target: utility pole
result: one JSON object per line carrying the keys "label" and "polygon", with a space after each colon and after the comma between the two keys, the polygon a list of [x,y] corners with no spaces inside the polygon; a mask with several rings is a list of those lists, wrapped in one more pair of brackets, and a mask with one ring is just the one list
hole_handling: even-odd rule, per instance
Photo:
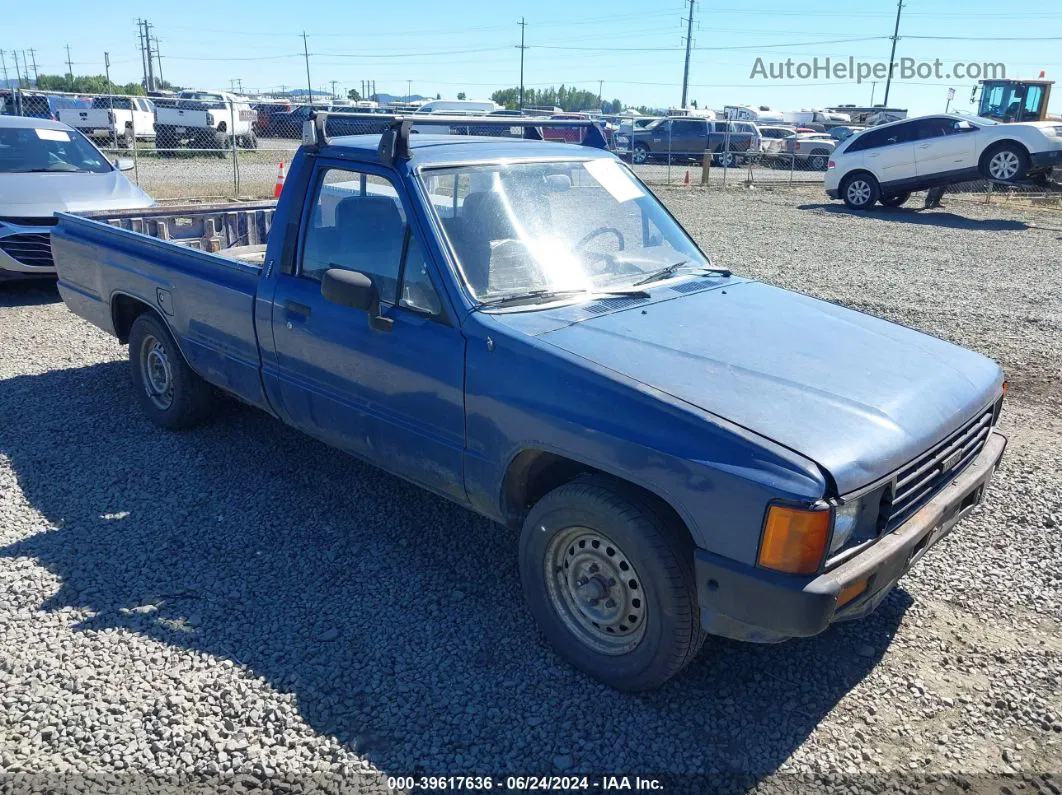
{"label": "utility pole", "polygon": [[156,88],[154,76],[154,59],[152,51],[151,30],[152,27],[146,19],[144,22],[144,39],[145,43],[148,73],[148,84],[146,87],[146,91],[152,91]]}
{"label": "utility pole", "polygon": [[39,79],[36,61],[35,58],[35,49],[31,48],[29,51],[32,60],[34,75],[34,86],[39,88]]}
{"label": "utility pole", "polygon": [[137,20],[138,32],[138,46],[140,50],[142,58],[142,83],[147,91],[148,84],[147,79],[147,66],[145,58],[145,50],[143,40],[143,27],[144,21],[138,18]]}
{"label": "utility pole", "polygon": [[16,76],[18,84],[19,89],[24,88],[23,83],[22,75],[19,64],[18,58],[18,54],[16,50],[11,51],[15,61],[15,66]]}
{"label": "utility pole", "polygon": [[111,83],[109,70],[110,66],[109,53],[105,51],[104,55],[105,57],[105,75],[106,79],[107,93],[109,94],[113,93]]}
{"label": "utility pole", "polygon": [[158,67],[159,88],[163,87],[165,83],[163,76],[161,56],[159,45],[159,41],[157,37],[153,38],[155,49],[155,57],[157,61]]}
{"label": "utility pole", "polygon": [[411,100],[411,80],[407,80],[407,103],[412,101]]}
{"label": "utility pole", "polygon": [[335,80],[331,80],[331,96],[333,103],[336,99],[335,88],[337,81]]}
{"label": "utility pole", "polygon": [[307,34],[303,30],[302,35],[304,43],[304,52],[307,80],[307,85],[309,92],[307,100],[312,106],[313,98],[312,85],[310,75],[309,58],[308,51]]}
{"label": "utility pole", "polygon": [[72,68],[72,64],[70,50],[70,46],[68,43],[65,47],[67,56],[66,62],[68,67],[68,77],[69,87],[72,92],[73,86],[74,77]]}
{"label": "utility pole", "polygon": [[2,50],[0,50],[0,66],[2,66],[3,73],[4,77],[4,88],[10,88],[9,84],[9,80],[8,73],[6,65],[6,59]]}
{"label": "utility pole", "polygon": [[598,105],[600,110],[602,109],[603,101],[603,80],[599,80]]}
{"label": "utility pole", "polygon": [[687,31],[684,70],[682,89],[681,107],[685,108],[687,103],[688,83],[690,59],[692,43],[692,30],[695,0],[689,0],[689,11],[687,20]]}
{"label": "utility pole", "polygon": [[518,24],[521,28],[521,39],[519,47],[520,51],[520,76],[519,99],[519,109],[522,110],[524,106],[524,59],[526,47],[525,42],[526,22],[523,16]]}
{"label": "utility pole", "polygon": [[897,13],[895,22],[894,33],[892,37],[892,44],[887,78],[883,103],[885,107],[888,107],[889,93],[894,70],[895,55],[898,38],[898,33],[903,5],[903,0],[898,0],[897,5]]}
{"label": "utility pole", "polygon": [[870,107],[874,107],[874,99],[876,88],[877,81],[872,81],[872,90],[870,102]]}

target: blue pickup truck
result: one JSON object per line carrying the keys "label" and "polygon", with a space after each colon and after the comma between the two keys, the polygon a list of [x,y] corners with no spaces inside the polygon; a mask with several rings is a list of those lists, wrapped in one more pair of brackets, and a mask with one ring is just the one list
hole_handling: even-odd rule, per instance
{"label": "blue pickup truck", "polygon": [[[207,421],[216,393],[227,393],[335,446],[518,531],[518,557],[524,597],[546,640],[571,664],[613,687],[634,691],[658,686],[691,662],[708,633],[760,643],[811,635],[874,610],[905,572],[979,503],[1007,442],[996,430],[1006,386],[999,366],[977,354],[893,323],[748,279],[714,265],[646,186],[589,131],[582,145],[458,135],[410,135],[410,121],[395,117],[380,134],[327,138],[321,118],[309,124],[275,211],[244,224],[237,204],[199,246],[166,239],[149,222],[61,214],[53,236],[60,291],[69,309],[128,344],[136,399],[149,418],[169,430]],[[270,226],[265,245],[226,249],[264,223]]]}

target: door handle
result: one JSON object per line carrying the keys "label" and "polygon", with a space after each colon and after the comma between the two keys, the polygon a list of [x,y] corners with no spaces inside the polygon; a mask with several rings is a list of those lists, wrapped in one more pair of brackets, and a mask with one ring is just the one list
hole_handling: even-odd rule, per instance
{"label": "door handle", "polygon": [[289,300],[284,301],[284,309],[286,314],[298,316],[304,318],[310,317],[311,310],[308,305],[295,301]]}
{"label": "door handle", "polygon": [[930,147],[932,145],[929,143],[924,143],[919,146],[919,149],[925,149]]}

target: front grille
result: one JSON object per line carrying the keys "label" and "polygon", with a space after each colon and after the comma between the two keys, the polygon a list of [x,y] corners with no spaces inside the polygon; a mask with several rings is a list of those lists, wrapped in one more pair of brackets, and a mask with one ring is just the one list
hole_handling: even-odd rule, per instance
{"label": "front grille", "polygon": [[901,524],[927,502],[944,486],[951,481],[976,458],[985,444],[991,431],[994,411],[990,408],[973,419],[949,437],[899,471],[883,495],[879,511],[878,532],[888,532]]}
{"label": "front grille", "polygon": [[17,261],[28,266],[54,268],[50,242],[50,235],[43,233],[23,233],[0,238],[0,249]]}

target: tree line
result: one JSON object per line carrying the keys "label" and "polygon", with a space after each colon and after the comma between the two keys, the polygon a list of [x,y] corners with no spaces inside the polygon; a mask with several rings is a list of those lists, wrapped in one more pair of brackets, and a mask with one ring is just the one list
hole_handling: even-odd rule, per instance
{"label": "tree line", "polygon": [[[628,107],[620,99],[604,100],[593,92],[573,87],[568,87],[562,84],[559,88],[553,87],[536,89],[525,87],[523,106],[537,106],[558,107],[567,112],[594,111],[600,110],[606,114],[620,113]],[[499,90],[490,95],[492,100],[508,109],[516,109],[520,107],[520,88],[514,87]],[[649,109],[636,108],[641,112],[648,112]]]}
{"label": "tree line", "polygon": [[[84,75],[80,76],[40,74],[36,81],[36,90],[88,94],[104,94],[137,95],[141,96],[146,94],[144,86],[137,82],[118,84],[108,81],[105,75]],[[164,81],[157,81],[161,90],[176,90],[176,87]]]}

